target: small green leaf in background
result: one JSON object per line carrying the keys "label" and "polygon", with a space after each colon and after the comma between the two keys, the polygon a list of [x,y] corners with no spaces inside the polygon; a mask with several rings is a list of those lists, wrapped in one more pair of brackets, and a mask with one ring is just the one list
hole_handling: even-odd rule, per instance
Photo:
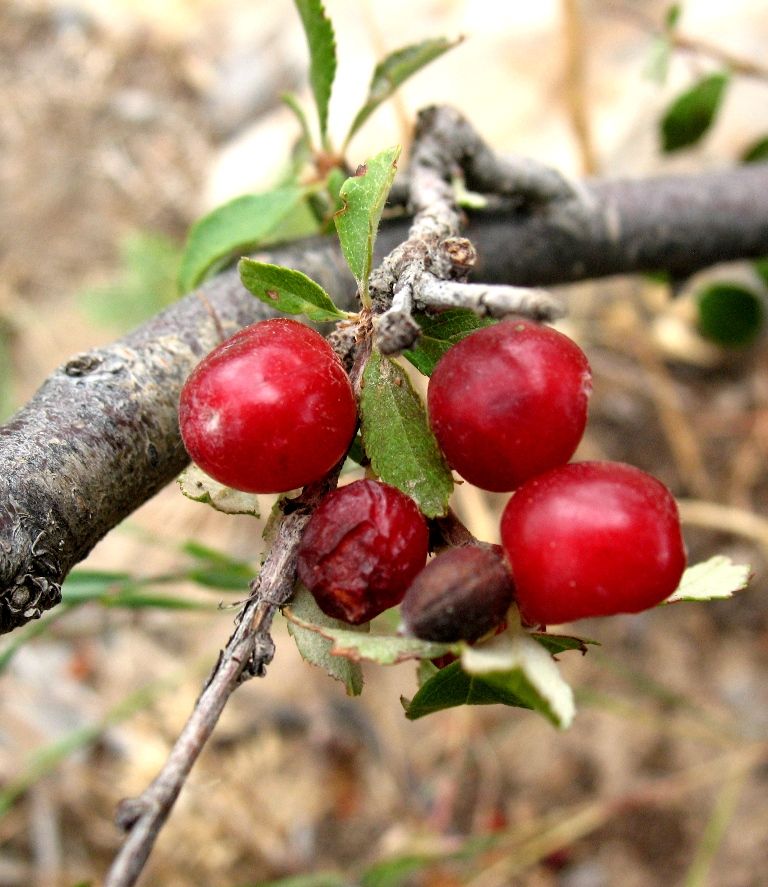
{"label": "small green leaf in background", "polygon": [[347,179],[339,191],[343,206],[334,217],[342,250],[353,275],[357,281],[364,307],[371,307],[368,292],[368,280],[371,271],[376,234],[383,209],[396,172],[396,163],[401,151],[400,146],[394,146],[376,155],[359,168],[355,176]]}
{"label": "small green leaf in background", "polygon": [[671,5],[667,10],[665,16],[665,26],[667,30],[674,30],[679,22],[680,17],[682,13],[682,4],[677,3]]}
{"label": "small green leaf in background", "polygon": [[263,302],[279,311],[290,314],[304,314],[311,320],[317,322],[335,321],[350,316],[336,307],[330,297],[321,286],[300,271],[243,258],[239,263],[238,267],[242,283],[249,291]]}
{"label": "small green leaf in background", "polygon": [[267,882],[260,881],[251,885],[246,885],[246,887],[351,887],[349,880],[340,874],[330,872],[313,874],[292,876]]}
{"label": "small green leaf in background", "polygon": [[752,571],[748,565],[734,564],[727,556],[717,555],[708,560],[687,568],[684,573],[678,589],[662,603],[667,604],[683,601],[701,601],[730,598],[733,594],[746,588]]}
{"label": "small green leaf in background", "polygon": [[740,158],[743,163],[752,163],[768,161],[768,136],[763,136],[752,143],[744,150]]}
{"label": "small green leaf in background", "polygon": [[696,294],[697,316],[697,323],[699,331],[704,337],[723,347],[734,348],[744,347],[752,343],[758,336],[763,328],[765,320],[765,309],[763,300],[759,294],[738,283],[718,282],[707,286]]}
{"label": "small green leaf in background", "polygon": [[430,642],[417,639],[392,635],[374,635],[354,630],[345,623],[340,623],[323,616],[326,624],[302,617],[296,610],[292,601],[284,610],[285,617],[296,626],[318,634],[332,642],[331,652],[334,657],[344,657],[354,662],[365,660],[384,665],[392,665],[412,659],[427,658],[436,658],[452,652],[459,653],[463,645]]}
{"label": "small green leaf in background", "polygon": [[190,291],[202,281],[211,268],[234,255],[251,250],[263,242],[278,229],[281,224],[302,202],[304,190],[298,187],[288,186],[261,194],[244,195],[222,205],[195,223],[190,230],[182,257],[178,280],[178,287],[181,294]]}
{"label": "small green leaf in background", "polygon": [[424,683],[410,701],[401,699],[408,720],[414,720],[445,709],[465,705],[478,705],[501,704],[516,707],[530,708],[531,706],[515,693],[502,686],[492,686],[483,678],[467,674],[462,668],[460,662],[454,662],[440,670]]}
{"label": "small green leaf in background", "polygon": [[194,540],[190,540],[181,545],[181,550],[195,561],[194,565],[184,571],[183,578],[210,589],[245,593],[256,572],[251,564],[234,559],[229,555],[201,544]]}
{"label": "small green leaf in background", "polygon": [[78,293],[77,297],[79,305],[87,316],[96,323],[122,331],[127,330],[143,322],[177,299],[176,281],[181,257],[180,247],[166,236],[154,232],[140,231],[128,234],[121,241],[119,247],[119,265],[111,279],[102,284],[89,287]]}
{"label": "small green leaf in background", "polygon": [[668,35],[666,33],[654,35],[644,70],[645,75],[648,79],[661,85],[666,81],[668,73],[672,49],[671,42]]}
{"label": "small green leaf in background", "polygon": [[496,636],[484,643],[471,647],[467,646],[462,650],[461,666],[467,673],[480,678],[497,690],[517,696],[529,707],[541,713],[557,727],[564,729],[571,725],[575,712],[573,692],[561,675],[554,660],[548,651],[525,631],[519,629]]}
{"label": "small green leaf in background", "polygon": [[191,464],[176,480],[183,495],[188,498],[201,503],[209,505],[216,510],[226,514],[249,514],[255,517],[260,517],[258,496],[232,489],[213,479],[195,464]]}
{"label": "small green leaf in background", "polygon": [[441,453],[428,423],[425,409],[403,368],[374,350],[365,367],[360,405],[363,442],[374,472],[381,480],[394,486],[413,498],[427,517],[446,515],[454,484],[452,475]]}
{"label": "small green leaf in background", "polygon": [[402,353],[422,374],[430,376],[440,358],[456,343],[478,329],[491,325],[497,321],[487,318],[481,318],[470,309],[449,309],[436,315],[416,314],[415,318],[421,329],[421,335],[415,347]]}
{"label": "small green leaf in background", "polygon": [[59,764],[71,754],[92,744],[110,728],[124,721],[151,705],[162,695],[179,684],[184,674],[181,670],[173,679],[154,682],[132,693],[108,711],[100,721],[72,730],[60,739],[34,750],[25,762],[0,790],[0,818],[6,815],[20,797],[46,775],[54,771]]}
{"label": "small green leaf in background", "polygon": [[768,257],[753,261],[753,266],[754,270],[766,286],[768,286]]}
{"label": "small green leaf in background", "polygon": [[317,109],[321,136],[325,144],[327,137],[328,109],[337,66],[335,37],[332,24],[326,13],[321,0],[295,0],[295,5],[301,18],[310,53],[310,67],[309,78]]}
{"label": "small green leaf in background", "polygon": [[[363,688],[363,674],[359,664],[347,658],[332,655],[332,641],[318,631],[321,629],[342,629],[354,633],[350,626],[323,613],[318,606],[313,596],[303,585],[299,584],[290,602],[290,613],[292,617],[288,621],[288,632],[294,639],[301,655],[304,660],[326,671],[328,675],[344,684],[348,695],[353,696],[360,695]],[[316,627],[308,630],[308,623]],[[358,630],[363,633],[366,628],[362,627]]]}
{"label": "small green leaf in background", "polygon": [[301,131],[301,140],[302,148],[309,152],[312,145],[312,137],[307,118],[304,110],[298,98],[294,93],[289,92],[281,95],[282,102],[289,108],[296,118],[299,124]]}
{"label": "small green leaf in background", "polygon": [[424,67],[460,43],[462,38],[452,41],[445,38],[431,39],[396,50],[382,60],[375,68],[365,103],[355,117],[345,141],[345,146],[372,113],[397,90],[400,85]]}
{"label": "small green leaf in background", "polygon": [[546,649],[551,655],[555,655],[572,650],[576,650],[580,652],[584,655],[588,652],[588,645],[600,646],[599,642],[593,640],[580,638],[573,636],[551,634],[544,632],[533,632],[530,636]]}
{"label": "small green leaf in background", "polygon": [[711,127],[721,104],[729,79],[728,73],[721,72],[706,76],[676,98],[663,115],[660,125],[662,149],[666,154],[687,147],[698,142]]}

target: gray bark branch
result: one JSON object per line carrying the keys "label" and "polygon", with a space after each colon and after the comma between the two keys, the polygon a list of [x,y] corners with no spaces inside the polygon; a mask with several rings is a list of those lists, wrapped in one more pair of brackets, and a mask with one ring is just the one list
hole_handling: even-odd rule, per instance
{"label": "gray bark branch", "polygon": [[[181,385],[198,360],[219,341],[218,322],[227,333],[270,315],[269,310],[246,292],[233,272],[224,273],[199,289],[205,299],[193,293],[113,345],[73,357],[47,379],[32,399],[0,431],[0,634],[39,616],[60,600],[60,584],[71,568],[114,526],[169,482],[187,463],[178,433],[176,407]],[[478,250],[475,278],[481,282],[541,286],[613,274],[665,269],[678,278],[717,262],[768,255],[768,164],[698,175],[627,181],[590,181],[578,189],[579,199],[564,197],[546,204],[511,202],[510,209],[470,214],[465,232]],[[334,241],[304,242],[271,251],[266,260],[296,268],[317,279],[341,304],[348,303],[355,289]],[[408,237],[408,220],[386,222],[376,244],[383,256]]]}

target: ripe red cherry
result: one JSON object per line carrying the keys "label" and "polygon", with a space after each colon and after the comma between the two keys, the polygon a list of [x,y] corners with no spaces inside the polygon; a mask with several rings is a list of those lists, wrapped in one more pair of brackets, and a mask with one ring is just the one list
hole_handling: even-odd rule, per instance
{"label": "ripe red cherry", "polygon": [[428,551],[428,532],[426,521],[413,500],[392,486],[373,480],[361,480],[335,490],[325,498],[312,516],[305,530],[298,552],[298,576],[313,594],[319,606],[326,614],[353,624],[363,623],[400,602],[412,580],[425,564]]}
{"label": "ripe red cherry", "polygon": [[605,462],[582,462],[559,467],[527,482],[513,495],[504,512],[501,524],[502,543],[513,573],[520,613],[528,624],[552,624],[588,617],[640,611],[657,605],[676,590],[685,566],[686,559],[676,504],[669,490],[658,480],[636,468],[621,463]]}
{"label": "ripe red cherry", "polygon": [[180,397],[179,416],[181,434],[189,455],[204,471],[223,484],[243,491],[262,493],[288,491],[321,478],[343,457],[355,431],[357,419],[355,399],[349,378],[330,346],[319,333],[296,321],[281,318],[264,321],[244,328],[205,357],[186,381]]}
{"label": "ripe red cherry", "polygon": [[568,461],[580,441],[585,426],[591,379],[587,358],[574,342],[555,330],[515,318],[475,332],[453,346],[439,361],[429,382],[428,401],[430,424],[450,465],[469,482],[490,491],[511,491],[530,477]]}

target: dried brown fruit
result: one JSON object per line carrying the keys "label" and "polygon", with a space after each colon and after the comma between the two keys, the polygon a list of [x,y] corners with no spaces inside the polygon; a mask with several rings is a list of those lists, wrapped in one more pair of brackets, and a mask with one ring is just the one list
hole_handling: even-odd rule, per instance
{"label": "dried brown fruit", "polygon": [[417,638],[438,642],[474,641],[493,629],[503,621],[514,598],[514,588],[511,576],[502,556],[500,547],[468,545],[445,550],[436,556],[415,578],[402,601],[401,612],[406,629]]}

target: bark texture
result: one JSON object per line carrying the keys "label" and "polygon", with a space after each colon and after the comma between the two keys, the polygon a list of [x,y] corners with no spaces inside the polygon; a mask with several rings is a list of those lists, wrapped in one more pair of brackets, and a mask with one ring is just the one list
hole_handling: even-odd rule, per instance
{"label": "bark texture", "polygon": [[[220,340],[220,327],[227,333],[270,315],[270,310],[244,291],[234,273],[227,271],[113,345],[74,356],[46,380],[33,399],[0,430],[0,634],[37,617],[59,601],[61,580],[103,535],[166,484],[185,466],[186,457],[178,435],[176,407],[181,386],[194,365]],[[627,181],[593,181],[544,204],[501,197],[502,205],[469,217],[466,233],[477,248],[476,280],[530,286],[547,285],[619,273],[666,269],[679,278],[716,262],[768,255],[768,165],[762,164],[696,176]],[[295,267],[317,280],[342,304],[351,302],[354,286],[334,241],[304,242],[271,252],[266,260]],[[383,255],[408,237],[408,220],[385,223],[376,245]]]}

